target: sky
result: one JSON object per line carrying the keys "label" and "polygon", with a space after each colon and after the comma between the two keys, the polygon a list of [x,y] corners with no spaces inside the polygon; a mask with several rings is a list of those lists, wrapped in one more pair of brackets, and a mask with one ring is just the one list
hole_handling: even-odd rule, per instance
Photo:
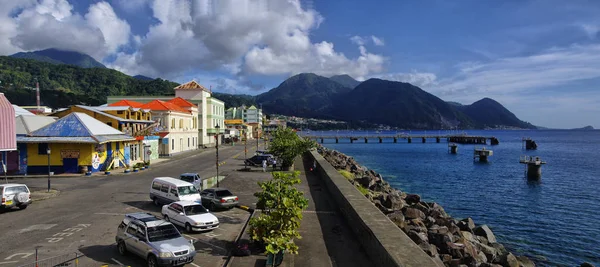
{"label": "sky", "polygon": [[445,100],[469,104],[487,96],[501,103],[521,119],[540,126],[555,128],[575,128],[590,125],[600,129],[600,42],[600,1],[590,0],[565,1],[561,0],[434,0],[412,1],[384,0],[371,1],[345,0],[116,0],[0,0],[0,55],[51,48],[76,51],[88,54],[109,67],[131,75],[143,75],[171,80],[182,83],[193,79],[214,90],[227,93],[256,95],[274,88],[287,78],[298,73],[310,72],[325,76],[347,74],[360,81],[372,78],[409,82]]}

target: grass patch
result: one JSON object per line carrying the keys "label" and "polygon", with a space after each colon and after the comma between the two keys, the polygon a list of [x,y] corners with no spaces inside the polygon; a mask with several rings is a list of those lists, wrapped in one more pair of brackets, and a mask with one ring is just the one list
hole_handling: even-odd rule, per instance
{"label": "grass patch", "polygon": [[344,170],[339,170],[338,172],[347,179],[351,181],[352,180],[355,178],[354,174],[351,173],[351,172]]}
{"label": "grass patch", "polygon": [[356,185],[357,188],[361,193],[362,194],[365,196],[369,195],[370,193],[370,191],[362,186],[360,185]]}

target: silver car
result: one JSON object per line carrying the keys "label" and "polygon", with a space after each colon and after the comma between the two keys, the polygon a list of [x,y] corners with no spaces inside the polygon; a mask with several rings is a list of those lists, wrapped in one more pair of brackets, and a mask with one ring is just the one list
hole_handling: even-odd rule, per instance
{"label": "silver car", "polygon": [[0,184],[0,196],[1,200],[0,205],[0,211],[1,211],[15,207],[22,209],[26,209],[28,205],[32,203],[32,201],[30,198],[30,191],[26,184]]}
{"label": "silver car", "polygon": [[118,228],[116,237],[117,247],[121,256],[130,252],[146,259],[149,267],[162,266],[182,266],[193,261],[196,254],[194,244],[183,237],[173,224],[164,220],[158,218],[151,214],[140,212],[136,213],[126,214]]}

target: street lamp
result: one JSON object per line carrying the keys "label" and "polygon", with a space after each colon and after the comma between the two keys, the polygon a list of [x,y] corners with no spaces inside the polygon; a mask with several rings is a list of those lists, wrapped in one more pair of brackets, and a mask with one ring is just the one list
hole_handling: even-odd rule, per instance
{"label": "street lamp", "polygon": [[49,193],[51,185],[50,175],[51,171],[50,164],[50,160],[51,150],[49,144],[48,145],[47,150],[48,164],[48,174],[47,189]]}
{"label": "street lamp", "polygon": [[256,149],[258,152],[259,148],[259,141],[260,137],[259,136],[259,131],[257,127],[256,132]]}
{"label": "street lamp", "polygon": [[219,186],[219,159],[218,146],[219,142],[218,138],[219,134],[219,130],[220,126],[217,124],[215,127],[217,132],[215,136],[216,142],[216,169],[217,173],[216,177],[217,181],[217,189]]}
{"label": "street lamp", "polygon": [[244,162],[245,166],[245,170],[247,167],[247,130],[248,129],[244,130],[244,140],[245,152],[244,150],[245,154],[245,158]]}

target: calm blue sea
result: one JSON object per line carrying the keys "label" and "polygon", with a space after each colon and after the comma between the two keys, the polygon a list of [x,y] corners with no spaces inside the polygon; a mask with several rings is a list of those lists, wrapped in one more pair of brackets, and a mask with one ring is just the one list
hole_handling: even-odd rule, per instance
{"label": "calm blue sea", "polygon": [[[459,145],[458,155],[448,154],[448,145],[443,139],[440,144],[431,139],[424,144],[417,138],[411,144],[400,138],[396,144],[389,138],[380,145],[375,138],[366,145],[361,138],[352,144],[346,138],[337,145],[334,139],[325,140],[324,146],[337,150],[353,157],[362,164],[382,174],[391,185],[405,192],[420,194],[425,200],[438,202],[455,218],[472,217],[477,224],[486,224],[492,228],[499,241],[512,251],[532,258],[538,266],[578,266],[585,261],[600,266],[600,163],[600,131],[576,131],[543,130],[537,131],[465,131],[471,135],[496,136],[501,143],[496,146],[486,145],[494,153],[487,164],[473,162],[473,149],[482,145]],[[525,166],[518,163],[520,155],[539,156],[548,163],[542,167],[542,179],[538,182],[530,182],[525,177]],[[522,137],[531,137],[538,145],[538,150],[528,151],[522,148]],[[344,135],[351,132],[334,131],[320,132],[311,130],[310,134]],[[448,133],[445,131],[427,131],[428,134]],[[351,134],[373,134],[376,132],[355,132]],[[396,134],[384,131],[380,134]],[[413,131],[409,134],[425,133]]]}

